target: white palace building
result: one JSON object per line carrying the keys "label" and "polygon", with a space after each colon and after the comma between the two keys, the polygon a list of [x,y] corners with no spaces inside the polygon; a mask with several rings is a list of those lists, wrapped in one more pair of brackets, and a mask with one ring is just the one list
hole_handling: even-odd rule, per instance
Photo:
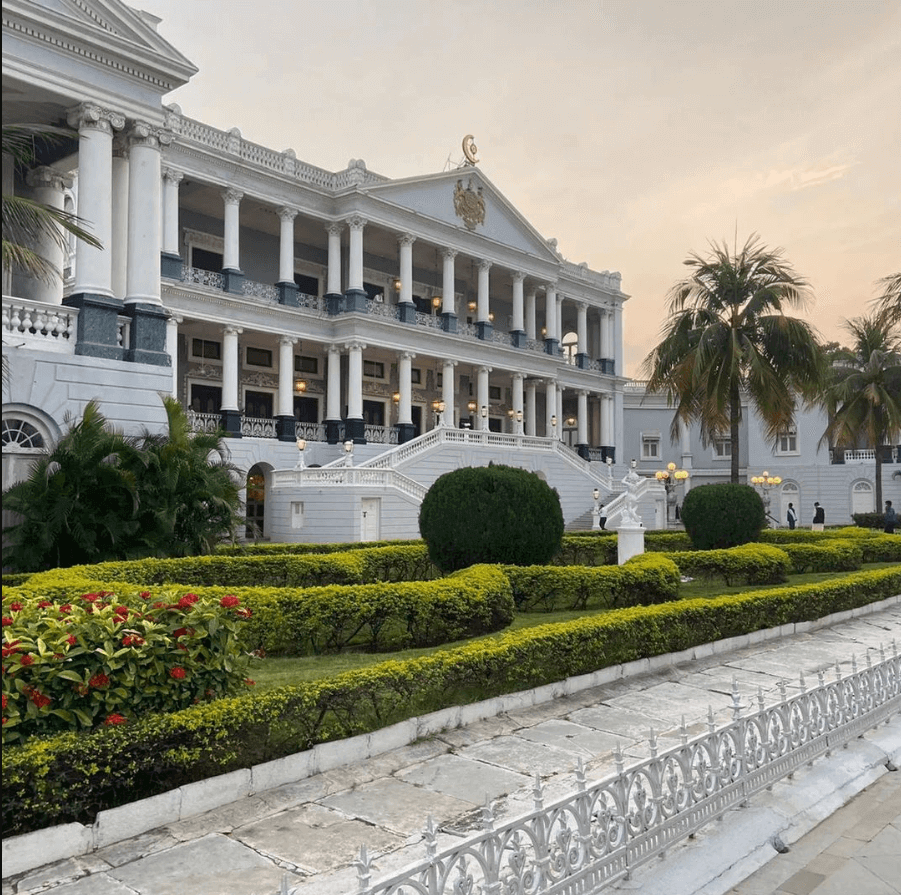
{"label": "white palace building", "polygon": [[[621,275],[566,261],[553,241],[542,237],[483,173],[471,137],[464,141],[465,161],[450,171],[393,180],[369,171],[361,159],[334,173],[245,140],[237,128],[224,132],[192,119],[162,99],[197,73],[194,66],[156,32],[157,18],[114,0],[5,0],[3,7],[3,123],[69,125],[73,138],[44,147],[34,169],[17,173],[4,157],[3,190],[76,211],[103,243],[100,250],[76,240],[67,254],[52,242],[38,247],[65,275],[50,285],[3,270],[3,486],[24,477],[31,456],[54,441],[91,398],[113,424],[130,433],[164,425],[161,395],[174,395],[197,427],[226,430],[231,459],[247,478],[248,537],[318,542],[418,537],[418,507],[431,481],[452,468],[496,462],[533,469],[558,490],[568,528],[589,528],[598,501],[614,526],[630,459],[648,476],[639,504],[646,528],[667,526],[666,491],[651,475],[669,457],[649,453],[653,433],[668,432],[670,410],[636,401],[636,387],[624,377]],[[835,521],[849,517],[854,481],[834,488]],[[803,468],[828,478],[831,464],[814,446]],[[712,458],[702,478],[725,481],[729,467]],[[886,498],[901,495],[888,467]],[[872,480],[872,463],[859,465],[860,481]]]}

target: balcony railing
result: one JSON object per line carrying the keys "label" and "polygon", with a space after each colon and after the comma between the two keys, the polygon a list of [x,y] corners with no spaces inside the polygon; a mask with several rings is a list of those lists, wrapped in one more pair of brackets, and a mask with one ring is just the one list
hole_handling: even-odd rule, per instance
{"label": "balcony railing", "polygon": [[51,305],[29,300],[4,296],[2,302],[2,333],[14,342],[18,339],[27,343],[39,342],[42,350],[46,349],[68,353],[74,352],[78,310],[58,305]]}

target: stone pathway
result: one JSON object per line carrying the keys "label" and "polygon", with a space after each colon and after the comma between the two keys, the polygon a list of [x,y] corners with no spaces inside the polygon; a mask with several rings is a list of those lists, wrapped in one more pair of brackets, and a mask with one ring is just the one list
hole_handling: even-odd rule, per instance
{"label": "stone pathway", "polygon": [[[380,756],[252,795],[205,814],[165,826],[82,857],[54,863],[3,881],[2,895],[274,895],[285,875],[300,895],[354,895],[358,878],[353,863],[363,843],[375,858],[374,881],[422,858],[422,831],[430,814],[440,824],[439,849],[478,828],[479,808],[490,798],[501,818],[530,811],[535,773],[541,775],[548,801],[573,789],[575,767],[582,761],[591,780],[614,771],[612,750],[619,745],[628,762],[649,756],[648,733],[654,728],[660,752],[678,743],[682,718],[692,736],[705,730],[709,708],[720,725],[731,720],[733,680],[747,705],[762,687],[768,705],[777,700],[780,678],[789,680],[788,693],[797,692],[799,671],[815,684],[818,669],[833,671],[837,658],[848,672],[852,653],[861,661],[866,651],[901,640],[901,602],[886,609],[811,632],[796,634],[621,680],[430,737]],[[896,775],[886,774],[878,809],[861,808],[843,827],[840,814],[820,825],[835,835],[820,834],[811,846],[801,844],[772,861],[745,882],[739,882],[764,862],[760,858],[734,881],[709,867],[697,842],[655,867],[665,894],[730,891],[744,895],[772,892],[863,895],[899,889],[858,887],[855,866],[888,887],[885,868],[898,841]],[[834,809],[841,805],[817,795],[816,787],[848,790],[850,783],[836,783],[836,768],[865,781],[840,798],[844,803],[884,770],[878,756],[893,755],[901,765],[901,714],[888,724],[809,774],[808,820],[819,802]],[[736,831],[730,847],[742,849],[742,824],[756,815],[749,811],[715,826]],[[771,798],[801,799],[805,788],[796,781],[775,786]],[[849,873],[855,882],[848,888],[823,888]],[[654,891],[653,874],[640,882],[643,893]],[[869,824],[849,832],[862,816]],[[634,881],[618,884],[617,889],[640,885]],[[837,865],[845,850],[849,860]]]}

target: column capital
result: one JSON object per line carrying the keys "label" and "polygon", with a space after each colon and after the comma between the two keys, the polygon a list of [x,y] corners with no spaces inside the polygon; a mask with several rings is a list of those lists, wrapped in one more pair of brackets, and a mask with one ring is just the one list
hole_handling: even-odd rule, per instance
{"label": "column capital", "polygon": [[279,338],[279,343],[282,345],[288,345],[292,346],[296,344],[300,340],[294,336],[286,335],[281,335]]}
{"label": "column capital", "polygon": [[184,173],[168,167],[164,167],[161,172],[163,180],[170,184],[177,185],[184,179]]}
{"label": "column capital", "polygon": [[224,325],[223,332],[228,335],[238,335],[243,333],[243,328],[232,325]]}
{"label": "column capital", "polygon": [[226,205],[239,205],[244,196],[244,192],[231,188],[226,188],[228,189],[222,190],[220,194]]}
{"label": "column capital", "polygon": [[362,231],[369,221],[360,215],[352,215],[346,219],[346,223],[352,231]]}
{"label": "column capital", "polygon": [[26,175],[26,181],[28,185],[34,188],[51,188],[60,191],[71,187],[73,183],[73,179],[71,175],[59,171],[49,166],[39,166],[28,171]]}
{"label": "column capital", "polygon": [[573,300],[576,305],[579,312],[587,313],[589,305],[586,300]]}
{"label": "column capital", "polygon": [[522,284],[526,277],[526,273],[522,271],[517,270],[512,272],[512,278],[514,283],[518,283]]}
{"label": "column capital", "polygon": [[85,102],[67,111],[67,120],[69,125],[79,130],[86,129],[95,129],[111,135],[114,130],[121,130],[125,125],[125,116],[121,113],[101,107],[95,103]]}
{"label": "column capital", "polygon": [[444,248],[441,250],[442,256],[446,259],[453,259],[458,255],[458,250],[450,248]]}
{"label": "column capital", "polygon": [[477,266],[480,272],[488,272],[494,264],[490,260],[484,259],[480,259]]}
{"label": "column capital", "polygon": [[172,132],[152,125],[147,122],[138,120],[133,122],[125,137],[130,146],[143,146],[155,149],[159,149],[163,146],[171,144],[172,140]]}
{"label": "column capital", "polygon": [[443,367],[456,367],[459,362],[455,360],[442,360]]}
{"label": "column capital", "polygon": [[587,389],[579,389],[577,392],[578,395],[587,398],[590,394],[589,390]]}
{"label": "column capital", "polygon": [[512,374],[512,379],[517,380],[517,379],[522,380],[526,380],[526,374],[520,371],[514,371]]}
{"label": "column capital", "polygon": [[400,359],[409,360],[413,360],[417,355],[413,352],[404,350],[399,352],[398,355]]}
{"label": "column capital", "polygon": [[478,369],[480,373],[489,374],[493,371],[493,367],[485,365],[481,365]]}
{"label": "column capital", "polygon": [[411,246],[416,242],[416,237],[409,233],[404,233],[399,236],[397,240],[400,246]]}
{"label": "column capital", "polygon": [[282,223],[293,221],[299,213],[297,210],[287,206],[282,206],[277,209],[277,215]]}
{"label": "column capital", "polygon": [[168,326],[172,328],[176,328],[183,322],[184,318],[179,316],[174,315],[170,314],[168,317],[166,322]]}
{"label": "column capital", "polygon": [[330,236],[341,236],[345,225],[341,222],[333,222],[326,225],[325,229]]}
{"label": "column capital", "polygon": [[356,350],[364,350],[367,348],[367,344],[361,341],[357,340],[352,340],[344,343],[344,348],[349,351]]}
{"label": "column capital", "polygon": [[335,354],[340,355],[342,350],[341,346],[336,344],[330,344],[327,349],[329,354]]}

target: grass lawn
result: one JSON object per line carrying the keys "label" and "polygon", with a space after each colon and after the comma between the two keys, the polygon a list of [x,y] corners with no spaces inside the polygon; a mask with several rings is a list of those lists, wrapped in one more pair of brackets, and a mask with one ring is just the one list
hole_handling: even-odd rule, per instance
{"label": "grass lawn", "polygon": [[[440,646],[374,654],[354,651],[318,656],[277,658],[273,657],[253,661],[249,673],[256,682],[257,690],[265,690],[300,682],[324,678],[390,660],[400,660],[433,654],[471,641],[458,641]],[[568,621],[587,616],[600,615],[609,610],[576,610],[532,613],[517,613],[511,625],[501,632],[474,639],[495,639],[505,633],[540,625]],[[691,581],[680,586],[680,599],[708,598],[726,595],[734,595],[749,591],[769,589],[760,585],[745,585],[729,587],[716,582]],[[789,576],[788,582],[772,588],[815,583],[843,577],[845,573],[825,572]],[[892,567],[895,563],[874,563],[863,566],[862,570],[870,571]]]}

